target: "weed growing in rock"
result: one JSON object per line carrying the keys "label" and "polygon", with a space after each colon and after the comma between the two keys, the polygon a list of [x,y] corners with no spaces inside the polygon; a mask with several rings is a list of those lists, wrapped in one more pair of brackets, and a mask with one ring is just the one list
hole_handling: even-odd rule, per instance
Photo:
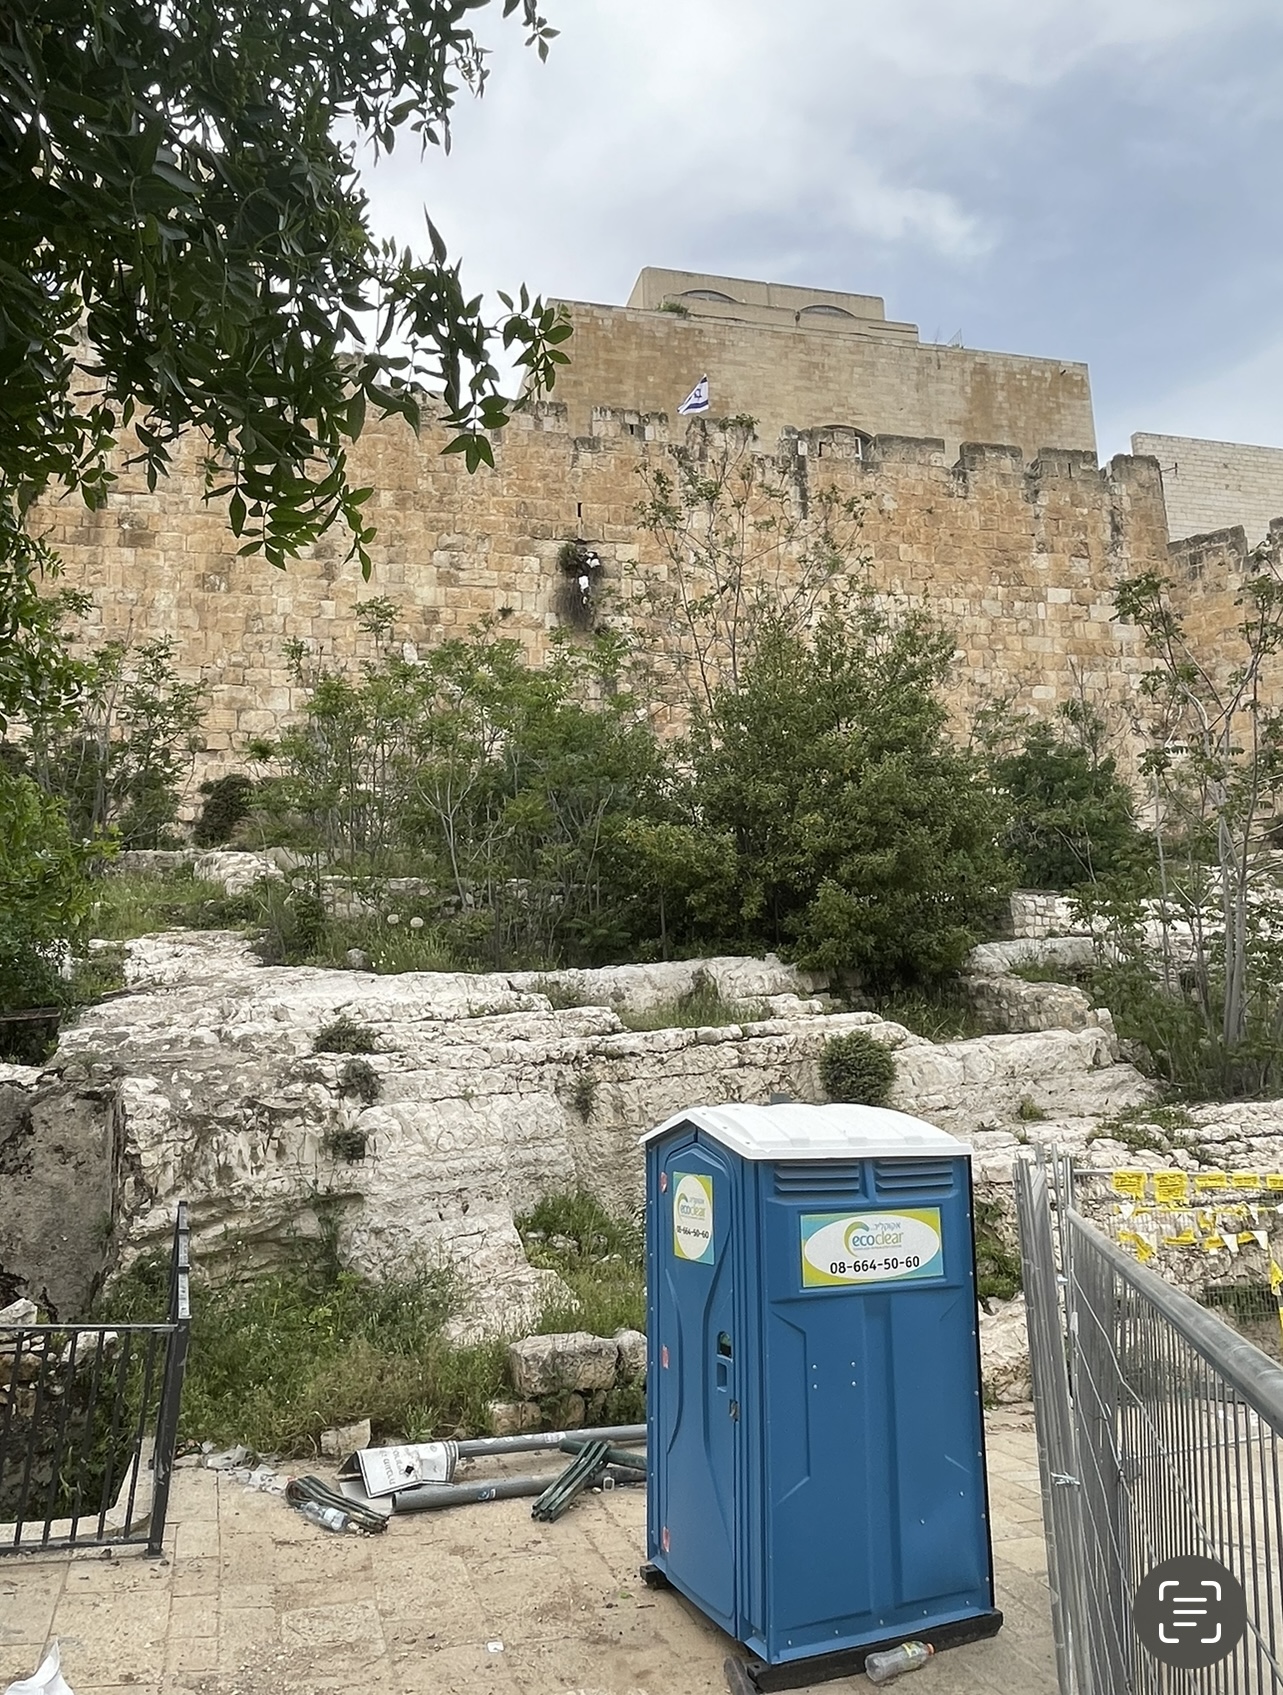
{"label": "weed growing in rock", "polygon": [[382,1084],[379,1074],[365,1058],[357,1056],[348,1059],[343,1068],[339,1079],[340,1093],[355,1097],[367,1105],[373,1105],[380,1097]]}
{"label": "weed growing in rock", "polygon": [[1096,1126],[1086,1139],[1090,1142],[1106,1139],[1118,1141],[1134,1151],[1170,1152],[1174,1146],[1186,1146],[1189,1142],[1187,1132],[1195,1128],[1195,1120],[1185,1108],[1179,1105],[1157,1106],[1142,1105],[1126,1109]]}
{"label": "weed growing in rock", "polygon": [[1017,1110],[1017,1116],[1022,1123],[1041,1122],[1046,1120],[1048,1115],[1030,1096],[1024,1096],[1020,1101]]}
{"label": "weed growing in rock", "polygon": [[725,1000],[714,982],[702,973],[697,973],[691,988],[676,998],[639,1011],[621,1010],[618,1015],[626,1028],[636,1031],[682,1028],[718,1027],[755,1021],[761,1014],[761,1008],[752,1005]]}
{"label": "weed growing in rock", "polygon": [[366,1157],[368,1143],[366,1133],[355,1126],[342,1126],[333,1129],[326,1134],[323,1143],[325,1150],[334,1158],[350,1163],[358,1163]]}
{"label": "weed growing in rock", "polygon": [[549,1001],[554,1010],[566,1010],[580,1007],[588,1003],[583,992],[561,979],[555,977],[539,977],[532,986],[533,992],[544,995]]}
{"label": "weed growing in rock", "polygon": [[[596,1198],[583,1191],[546,1198],[516,1221],[531,1264],[556,1271],[571,1294],[555,1296],[540,1317],[539,1333],[586,1329],[594,1334],[610,1336],[619,1328],[645,1329],[644,1220],[641,1213],[622,1217],[608,1212]],[[612,1406],[609,1422],[615,1421],[620,1409]]]}
{"label": "weed growing in rock", "polygon": [[374,1033],[366,1026],[346,1013],[340,1013],[335,1019],[323,1026],[314,1039],[313,1049],[314,1053],[328,1053],[357,1055],[370,1054],[378,1051]]}
{"label": "weed growing in rock", "polygon": [[821,1085],[829,1101],[879,1106],[885,1104],[895,1079],[896,1065],[893,1049],[864,1031],[855,1030],[829,1039],[821,1052],[819,1067]]}
{"label": "weed growing in rock", "polygon": [[924,1039],[939,1042],[974,1038],[987,1033],[987,1027],[977,1016],[961,988],[956,982],[946,979],[928,988],[905,990],[879,997],[873,1005],[880,1018],[899,1024]]}
{"label": "weed growing in rock", "polygon": [[597,1081],[590,1073],[582,1072],[576,1077],[570,1092],[571,1105],[585,1122],[590,1118],[595,1104],[597,1092]]}
{"label": "weed growing in rock", "polygon": [[1018,1250],[1013,1240],[1011,1219],[999,1199],[977,1196],[974,1206],[975,1247],[978,1296],[982,1299],[1010,1300],[1022,1289],[1022,1269]]}
{"label": "weed growing in rock", "polygon": [[108,872],[96,885],[96,898],[89,922],[90,933],[98,939],[121,941],[178,928],[201,929],[237,929],[254,923],[258,908],[252,894],[229,897],[219,883],[196,879],[190,865],[162,873]]}

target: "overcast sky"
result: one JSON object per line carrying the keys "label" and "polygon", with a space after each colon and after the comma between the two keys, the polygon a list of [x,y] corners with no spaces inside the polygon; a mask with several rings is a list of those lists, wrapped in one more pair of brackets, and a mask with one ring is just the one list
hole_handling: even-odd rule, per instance
{"label": "overcast sky", "polygon": [[477,14],[481,36],[496,45],[486,96],[459,109],[450,158],[403,149],[367,176],[377,228],[421,248],[425,202],[477,289],[527,284],[544,294],[620,304],[647,263],[883,295],[889,317],[917,322],[924,338],[1090,363],[1101,456],[1124,450],[1137,429],[1283,446],[1283,0],[723,0],[544,0],[545,15],[562,32],[542,66],[496,5]]}

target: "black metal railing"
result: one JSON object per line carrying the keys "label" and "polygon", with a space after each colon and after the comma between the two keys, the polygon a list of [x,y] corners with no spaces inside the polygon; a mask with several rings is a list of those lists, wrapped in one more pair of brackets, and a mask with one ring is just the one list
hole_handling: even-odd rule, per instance
{"label": "black metal railing", "polygon": [[178,1203],[170,1265],[168,1319],[162,1323],[0,1325],[0,1554],[46,1549],[137,1544],[159,1556],[165,1528],[190,1327],[188,1208]]}

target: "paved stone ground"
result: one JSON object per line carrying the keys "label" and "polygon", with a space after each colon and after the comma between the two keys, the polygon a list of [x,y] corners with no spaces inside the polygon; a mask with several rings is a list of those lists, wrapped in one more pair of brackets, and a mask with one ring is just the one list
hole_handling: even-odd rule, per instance
{"label": "paved stone ground", "polygon": [[[136,1555],[19,1556],[0,1560],[0,1687],[33,1671],[48,1640],[60,1639],[64,1673],[75,1695],[303,1695],[337,1690],[362,1695],[724,1695],[723,1662],[733,1645],[672,1592],[649,1592],[636,1577],[644,1552],[644,1497],[639,1489],[585,1497],[555,1525],[535,1524],[521,1499],[394,1520],[383,1537],[333,1536],[303,1520],[282,1502],[207,1470],[183,1466],[176,1474],[165,1560]],[[945,1652],[910,1680],[915,1695],[1055,1695],[1055,1682],[1032,1417],[1025,1410],[991,1415],[988,1452],[998,1601],[1007,1619],[999,1638]],[[870,1688],[862,1677],[821,1686],[838,1694]]]}

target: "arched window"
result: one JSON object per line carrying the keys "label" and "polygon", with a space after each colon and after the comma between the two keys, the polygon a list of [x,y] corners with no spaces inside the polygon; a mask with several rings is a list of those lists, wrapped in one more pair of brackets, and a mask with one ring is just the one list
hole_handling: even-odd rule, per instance
{"label": "arched window", "polygon": [[695,299],[717,303],[738,304],[735,300],[727,294],[715,290],[695,288],[684,292],[680,298]]}
{"label": "arched window", "polygon": [[855,320],[855,315],[846,309],[829,304],[817,303],[802,308],[800,316],[807,317],[824,316]]}

